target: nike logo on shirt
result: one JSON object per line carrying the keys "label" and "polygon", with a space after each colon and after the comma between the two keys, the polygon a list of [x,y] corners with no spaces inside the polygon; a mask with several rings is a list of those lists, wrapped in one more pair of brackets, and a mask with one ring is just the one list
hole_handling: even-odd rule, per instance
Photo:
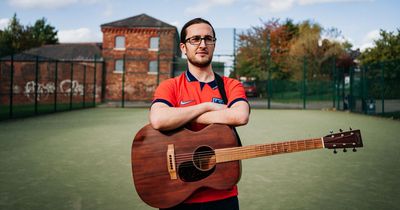
{"label": "nike logo on shirt", "polygon": [[180,105],[186,105],[194,101],[195,100],[190,100],[186,101],[180,101]]}

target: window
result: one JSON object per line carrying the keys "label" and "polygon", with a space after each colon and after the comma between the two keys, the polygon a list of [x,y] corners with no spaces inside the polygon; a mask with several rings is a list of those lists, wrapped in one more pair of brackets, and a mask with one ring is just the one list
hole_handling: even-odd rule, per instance
{"label": "window", "polygon": [[159,46],[159,37],[151,37],[150,40],[150,48],[148,49],[153,50],[158,50]]}
{"label": "window", "polygon": [[158,62],[156,61],[150,61],[149,64],[149,73],[152,74],[157,74],[158,72]]}
{"label": "window", "polygon": [[114,72],[122,73],[123,72],[124,64],[122,59],[117,59],[119,60],[115,60],[115,68]]}
{"label": "window", "polygon": [[125,49],[125,37],[123,36],[116,36],[115,41],[115,49]]}

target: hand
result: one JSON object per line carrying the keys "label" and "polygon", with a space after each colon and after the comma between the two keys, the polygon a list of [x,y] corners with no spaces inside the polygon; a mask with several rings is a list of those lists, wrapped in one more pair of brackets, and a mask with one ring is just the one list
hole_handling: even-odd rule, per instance
{"label": "hand", "polygon": [[223,104],[221,104],[210,102],[205,102],[204,104],[207,106],[209,111],[218,111],[222,110],[227,109],[227,105]]}
{"label": "hand", "polygon": [[239,126],[247,124],[249,116],[249,106],[247,102],[243,101],[239,101],[229,108],[225,105],[214,103],[204,103],[200,104],[208,107],[205,107],[210,109],[193,120],[194,122],[204,124],[211,124],[215,123],[235,126]]}

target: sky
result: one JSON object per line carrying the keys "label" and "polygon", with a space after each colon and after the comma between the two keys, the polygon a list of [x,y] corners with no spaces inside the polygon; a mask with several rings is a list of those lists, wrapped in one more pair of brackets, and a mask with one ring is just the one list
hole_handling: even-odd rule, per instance
{"label": "sky", "polygon": [[189,20],[196,17],[201,17],[210,21],[217,30],[217,49],[222,53],[229,53],[233,47],[233,28],[237,28],[237,32],[244,31],[253,26],[260,26],[263,22],[276,18],[283,20],[290,18],[296,23],[308,20],[318,23],[325,28],[337,28],[341,33],[341,40],[346,40],[353,44],[354,49],[360,48],[362,50],[373,45],[373,40],[379,37],[379,29],[396,32],[400,26],[400,1],[396,0],[206,0],[200,1],[186,0],[62,0],[0,0],[0,29],[4,29],[15,12],[18,18],[23,25],[33,24],[38,19],[45,17],[50,24],[56,28],[60,42],[102,42],[102,35],[100,25],[106,23],[138,15],[144,13],[167,23],[177,26],[178,30]]}

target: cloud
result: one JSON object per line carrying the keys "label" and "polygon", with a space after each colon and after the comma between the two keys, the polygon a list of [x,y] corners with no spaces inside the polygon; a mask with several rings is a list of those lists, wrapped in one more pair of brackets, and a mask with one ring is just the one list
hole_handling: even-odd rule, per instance
{"label": "cloud", "polygon": [[77,0],[61,0],[63,1],[57,0],[10,0],[8,1],[10,5],[15,7],[27,9],[40,8],[44,8],[48,9],[65,7],[66,6],[77,2]]}
{"label": "cloud", "polygon": [[336,3],[347,2],[368,2],[366,1],[371,2],[375,0],[298,0],[298,4],[301,5],[309,5],[314,4],[329,3],[333,3],[338,2]]}
{"label": "cloud", "polygon": [[355,2],[370,2],[375,0],[253,0],[247,8],[253,11],[257,14],[263,14],[266,12],[280,12],[289,10],[295,6],[297,5],[304,6],[316,4],[336,3]]}
{"label": "cloud", "polygon": [[374,41],[380,38],[380,30],[373,30],[369,32],[368,32],[363,39],[363,42],[360,47],[359,47],[361,51],[365,51],[368,48],[374,47],[375,46]]}
{"label": "cloud", "polygon": [[184,13],[188,15],[199,15],[203,14],[208,13],[208,11],[214,7],[221,6],[227,6],[232,4],[237,0],[206,0],[202,1],[199,1],[201,2],[193,6],[189,7],[185,9]]}
{"label": "cloud", "polygon": [[0,30],[4,30],[8,25],[9,21],[10,20],[6,18],[2,18],[1,20],[0,18]]}
{"label": "cloud", "polygon": [[40,9],[38,8],[45,9],[56,9],[65,7],[73,4],[80,3],[88,3],[90,4],[98,2],[102,0],[8,0],[8,3],[12,6],[20,8],[29,9]]}
{"label": "cloud", "polygon": [[92,32],[90,29],[86,28],[77,28],[79,29],[65,30],[60,30],[58,33],[58,37],[60,42],[63,43],[67,43],[86,42],[101,42],[101,39],[102,35],[100,32],[96,33]]}
{"label": "cloud", "polygon": [[295,0],[256,0],[255,3],[254,8],[257,13],[262,13],[266,11],[270,11],[277,12],[286,10],[290,8],[295,4]]}

